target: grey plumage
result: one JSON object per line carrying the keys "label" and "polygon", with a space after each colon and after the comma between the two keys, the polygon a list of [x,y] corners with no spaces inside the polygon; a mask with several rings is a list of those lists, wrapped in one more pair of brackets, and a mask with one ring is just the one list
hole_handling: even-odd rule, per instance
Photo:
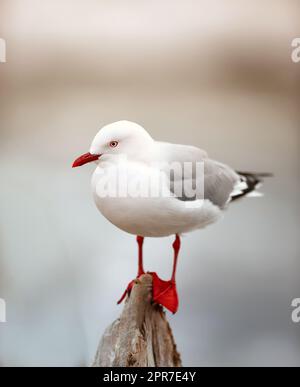
{"label": "grey plumage", "polygon": [[[269,176],[269,174],[257,174],[242,172],[237,172],[228,166],[217,161],[210,159],[205,151],[196,147],[183,145],[160,142],[159,147],[160,151],[157,159],[160,160],[160,154],[163,155],[163,160],[169,163],[161,168],[167,174],[170,179],[170,191],[175,195],[177,199],[184,201],[192,201],[198,199],[207,199],[222,209],[230,202],[248,194],[255,189],[263,177]],[[203,184],[197,184],[197,178],[199,179],[199,170],[197,175],[196,163],[202,164],[202,175],[200,179],[203,179]],[[170,170],[170,163],[177,163],[182,167],[177,170],[176,168]],[[193,167],[188,169],[183,168],[184,163],[189,163]]]}

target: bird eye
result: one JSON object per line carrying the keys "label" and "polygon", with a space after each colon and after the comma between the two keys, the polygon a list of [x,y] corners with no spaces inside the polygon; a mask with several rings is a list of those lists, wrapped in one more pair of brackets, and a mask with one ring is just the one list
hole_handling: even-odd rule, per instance
{"label": "bird eye", "polygon": [[113,148],[117,147],[118,143],[118,141],[111,141],[109,145],[112,149]]}

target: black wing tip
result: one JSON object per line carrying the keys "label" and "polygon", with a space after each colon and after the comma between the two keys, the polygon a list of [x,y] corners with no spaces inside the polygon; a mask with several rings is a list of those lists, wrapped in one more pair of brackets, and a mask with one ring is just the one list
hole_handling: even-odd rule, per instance
{"label": "black wing tip", "polygon": [[264,173],[244,172],[237,172],[240,177],[245,179],[247,186],[247,188],[241,193],[237,195],[232,197],[231,201],[234,201],[247,195],[256,190],[257,186],[262,182],[264,178],[270,178],[274,176],[272,173]]}

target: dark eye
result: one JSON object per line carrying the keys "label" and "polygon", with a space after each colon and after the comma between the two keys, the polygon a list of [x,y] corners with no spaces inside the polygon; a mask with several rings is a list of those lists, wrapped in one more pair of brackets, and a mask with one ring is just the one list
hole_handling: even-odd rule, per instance
{"label": "dark eye", "polygon": [[118,146],[118,141],[111,141],[109,145],[111,148],[114,148]]}

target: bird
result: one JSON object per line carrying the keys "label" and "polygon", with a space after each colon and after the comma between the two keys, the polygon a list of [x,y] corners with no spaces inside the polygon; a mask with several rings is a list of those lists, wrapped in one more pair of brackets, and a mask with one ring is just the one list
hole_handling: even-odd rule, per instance
{"label": "bird", "polygon": [[129,297],[133,286],[137,279],[145,273],[143,262],[143,249],[144,239],[148,237],[156,238],[174,235],[173,252],[173,268],[170,280],[162,280],[156,272],[149,272],[152,276],[152,298],[154,302],[163,306],[173,313],[177,312],[179,304],[176,282],[176,271],[182,235],[203,228],[218,221],[233,201],[250,195],[259,196],[258,188],[264,177],[268,177],[272,174],[263,173],[239,172],[227,165],[209,158],[207,152],[193,145],[175,144],[156,140],[140,125],[134,122],[124,120],[104,125],[95,136],[87,153],[83,154],[74,161],[72,167],[75,168],[93,162],[97,165],[92,177],[91,186],[94,200],[98,209],[106,219],[120,229],[136,236],[138,247],[138,268],[136,278],[129,283],[118,303]]}

